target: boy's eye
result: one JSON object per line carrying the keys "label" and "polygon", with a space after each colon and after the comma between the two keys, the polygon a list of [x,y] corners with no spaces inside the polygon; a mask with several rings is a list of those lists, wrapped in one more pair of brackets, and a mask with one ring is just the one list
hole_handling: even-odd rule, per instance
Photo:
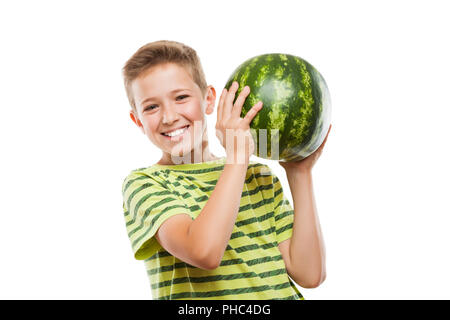
{"label": "boy's eye", "polygon": [[154,109],[153,108],[153,107],[157,107],[157,105],[152,105],[147,107],[143,110],[145,111]]}
{"label": "boy's eye", "polygon": [[[151,105],[147,107],[143,110],[145,111],[150,110],[152,110],[158,106],[156,105]],[[179,99],[183,99],[189,97],[188,95],[181,95],[177,97],[177,101]]]}

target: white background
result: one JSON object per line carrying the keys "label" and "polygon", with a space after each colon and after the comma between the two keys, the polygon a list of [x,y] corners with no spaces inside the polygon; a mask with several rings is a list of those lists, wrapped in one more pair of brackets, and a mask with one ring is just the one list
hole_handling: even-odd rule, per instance
{"label": "white background", "polygon": [[[0,299],[151,299],[150,285],[142,262],[133,259],[122,212],[121,184],[130,170],[150,165],[159,159],[160,153],[132,122],[128,115],[129,107],[121,77],[122,64],[141,46],[152,41],[165,39],[183,42],[194,48],[200,56],[207,79],[219,94],[231,72],[247,58],[263,53],[282,52],[300,56],[314,65],[327,80],[333,103],[332,130],[322,156],[313,171],[315,195],[327,251],[327,280],[316,289],[299,289],[307,299],[449,299],[450,271],[449,136],[449,96],[450,50],[448,36],[450,25],[445,1],[258,1],[5,1],[0,4],[1,49],[0,54],[1,158]],[[225,154],[214,133],[216,112],[208,118],[212,153],[221,156]],[[278,163],[252,157],[256,161],[268,163],[280,178],[288,198],[292,200],[284,171]]]}

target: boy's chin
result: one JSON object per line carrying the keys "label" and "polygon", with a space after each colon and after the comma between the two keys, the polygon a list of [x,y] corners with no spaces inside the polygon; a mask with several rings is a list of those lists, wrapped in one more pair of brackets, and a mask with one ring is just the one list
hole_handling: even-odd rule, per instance
{"label": "boy's chin", "polygon": [[[201,150],[201,147],[196,148],[185,148],[178,150],[175,148],[169,152],[172,162],[177,164],[186,163],[192,163],[200,161],[202,161],[202,159],[194,159],[197,158],[202,158],[203,156],[203,150]],[[194,149],[195,149],[196,152],[194,152]]]}
{"label": "boy's chin", "polygon": [[190,155],[193,149],[194,148],[190,145],[192,144],[182,143],[180,143],[175,146],[171,148],[172,149],[166,151],[169,155],[180,157]]}

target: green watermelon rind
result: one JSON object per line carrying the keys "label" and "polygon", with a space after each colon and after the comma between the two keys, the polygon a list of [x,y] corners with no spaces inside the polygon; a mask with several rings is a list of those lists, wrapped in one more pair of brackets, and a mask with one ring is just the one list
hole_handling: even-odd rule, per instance
{"label": "green watermelon rind", "polygon": [[[251,90],[242,108],[241,118],[260,100],[265,104],[252,121],[250,125],[255,142],[255,152],[256,156],[272,160],[297,161],[305,158],[315,151],[322,143],[326,135],[331,119],[331,102],[328,87],[323,77],[310,63],[300,57],[281,53],[271,53],[253,57],[245,61],[235,69],[227,81],[225,86],[228,90],[234,80],[240,84],[235,97],[235,100],[247,84]],[[264,146],[264,139],[260,139],[260,134],[264,134],[257,128],[267,128],[267,150],[266,155],[260,145]],[[276,138],[277,129],[279,134],[279,152],[272,153],[272,149],[277,147],[276,140],[272,141],[272,133]],[[302,76],[292,78],[296,72]],[[251,73],[251,68],[252,68],[259,71]]]}

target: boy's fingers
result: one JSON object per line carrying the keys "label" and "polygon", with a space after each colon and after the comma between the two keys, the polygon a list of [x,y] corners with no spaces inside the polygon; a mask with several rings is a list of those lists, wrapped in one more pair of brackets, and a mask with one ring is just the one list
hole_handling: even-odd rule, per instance
{"label": "boy's fingers", "polygon": [[324,140],[319,148],[319,149],[323,149],[325,145],[328,138],[328,136],[330,132],[331,128],[331,123],[330,126],[326,136],[325,136]]}
{"label": "boy's fingers", "polygon": [[328,138],[329,132],[330,134],[331,126],[332,126],[330,123],[329,129],[324,140],[324,144]]}
{"label": "boy's fingers", "polygon": [[247,113],[244,118],[244,120],[248,126],[251,122],[256,115],[261,109],[263,104],[262,101],[260,101],[254,105]]}
{"label": "boy's fingers", "polygon": [[250,88],[247,86],[245,86],[242,90],[235,102],[232,111],[232,117],[240,117],[240,116],[244,102],[250,92]]}
{"label": "boy's fingers", "polygon": [[222,116],[226,118],[227,118],[230,116],[232,107],[233,107],[233,103],[235,95],[236,92],[239,86],[237,82],[235,80],[230,87],[225,98]]}
{"label": "boy's fingers", "polygon": [[222,119],[223,107],[224,100],[227,92],[226,88],[224,88],[220,97],[218,105],[217,114],[217,123],[220,123],[221,119]]}

